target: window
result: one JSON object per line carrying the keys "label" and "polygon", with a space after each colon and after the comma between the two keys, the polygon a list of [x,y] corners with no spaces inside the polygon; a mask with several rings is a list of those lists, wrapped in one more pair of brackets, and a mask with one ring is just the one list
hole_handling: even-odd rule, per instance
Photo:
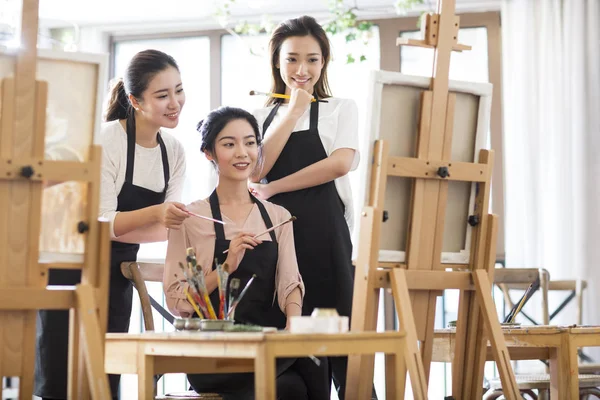
{"label": "window", "polygon": [[266,98],[262,96],[249,96],[251,90],[266,92],[270,91],[271,81],[271,73],[268,52],[268,34],[254,36],[242,36],[226,35],[222,36],[221,79],[221,93],[222,105],[240,107],[252,112],[265,104]]}
{"label": "window", "polygon": [[[488,76],[487,31],[486,27],[477,27],[473,28],[463,28],[459,29],[458,43],[472,46],[472,50],[461,52],[455,52],[451,55],[450,70],[449,78],[453,80],[458,80],[478,82],[489,82]],[[408,46],[400,46],[400,71],[405,74],[430,76],[433,68],[433,50],[424,48]],[[422,39],[420,31],[404,31],[400,33],[400,37],[415,39]]]}

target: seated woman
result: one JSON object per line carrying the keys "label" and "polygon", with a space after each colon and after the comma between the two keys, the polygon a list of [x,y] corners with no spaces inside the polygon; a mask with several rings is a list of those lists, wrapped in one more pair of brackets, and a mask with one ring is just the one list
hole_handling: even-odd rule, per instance
{"label": "seated woman", "polygon": [[[197,125],[202,137],[201,150],[214,165],[218,174],[218,185],[209,198],[192,203],[186,208],[191,212],[223,221],[225,225],[198,218],[187,218],[179,230],[170,230],[164,277],[164,285],[168,307],[174,314],[184,317],[195,316],[193,308],[186,298],[184,290],[187,285],[178,264],[186,264],[186,248],[194,247],[198,264],[204,272],[207,289],[212,295],[214,307],[218,306],[214,295],[218,286],[214,260],[227,263],[230,278],[240,278],[242,288],[255,273],[255,278],[234,313],[236,321],[281,329],[286,328],[290,317],[301,315],[304,286],[298,270],[291,223],[280,226],[269,233],[256,238],[253,237],[290,218],[290,213],[282,207],[257,199],[248,192],[248,178],[261,163],[261,139],[256,119],[243,109],[223,107],[211,112],[206,119]],[[277,398],[282,399],[329,399],[331,381],[326,358],[322,358],[320,366],[308,358],[277,360]],[[188,375],[188,379],[196,392],[216,392],[228,400],[254,399],[254,378],[252,373],[200,374]]]}

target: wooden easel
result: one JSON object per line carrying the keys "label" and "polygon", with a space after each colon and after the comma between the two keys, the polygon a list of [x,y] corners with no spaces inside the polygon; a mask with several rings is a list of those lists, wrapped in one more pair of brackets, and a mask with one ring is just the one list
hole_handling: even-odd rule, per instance
{"label": "wooden easel", "polygon": [[[44,159],[45,120],[48,86],[46,82],[36,81],[38,16],[38,0],[23,0],[21,47],[15,57],[15,77],[1,80],[0,123],[0,258],[0,377],[20,377],[19,399],[31,400],[33,393],[37,309],[71,309],[70,362],[69,399],[87,398],[90,389],[94,399],[105,399],[111,396],[104,368],[104,354],[103,345],[107,322],[110,245],[108,223],[98,221],[101,149],[94,145],[88,162],[49,161]],[[45,181],[79,181],[88,183],[87,221],[80,221],[79,231],[86,236],[84,263],[39,263],[39,240],[43,183]],[[46,290],[49,268],[82,269],[82,282],[73,290]],[[85,373],[89,379],[89,390],[85,385]]]}
{"label": "wooden easel", "polygon": [[[376,331],[380,287],[391,287],[401,328],[406,331],[406,367],[410,375],[414,399],[426,399],[433,340],[436,299],[446,289],[460,289],[458,321],[452,383],[453,399],[460,400],[481,398],[485,355],[489,338],[498,367],[506,398],[512,400],[521,399],[509,360],[509,356],[491,294],[495,256],[497,216],[487,214],[494,153],[488,150],[480,151],[478,163],[454,162],[450,160],[456,95],[449,92],[449,64],[452,51],[467,50],[471,47],[458,44],[459,18],[454,15],[455,0],[438,0],[438,14],[426,15],[422,25],[424,40],[398,40],[397,44],[434,48],[434,66],[430,89],[422,94],[416,158],[388,156],[387,142],[379,140],[375,143],[368,205],[363,209],[356,267],[351,331]],[[442,244],[449,180],[473,182],[478,185],[475,213],[469,221],[473,227],[469,265],[449,265],[441,263]],[[379,262],[379,246],[387,176],[414,178],[405,262],[395,264]],[[349,359],[346,399],[369,399],[373,377],[374,357],[354,356]]]}

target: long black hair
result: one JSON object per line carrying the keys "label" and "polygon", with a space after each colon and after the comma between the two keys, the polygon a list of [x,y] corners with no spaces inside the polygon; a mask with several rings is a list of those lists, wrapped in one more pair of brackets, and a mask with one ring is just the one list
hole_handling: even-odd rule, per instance
{"label": "long black hair", "polygon": [[175,60],[169,55],[160,51],[149,49],[137,53],[131,60],[128,65],[123,78],[116,81],[111,88],[110,95],[105,115],[105,121],[121,120],[127,118],[131,119],[132,126],[135,130],[135,119],[132,105],[128,97],[129,93],[137,99],[141,99],[150,82],[154,76],[170,67],[174,67],[179,72],[179,68]]}
{"label": "long black hair", "polygon": [[[301,17],[290,19],[280,23],[272,33],[269,44],[269,50],[272,75],[271,92],[283,94],[286,89],[286,85],[281,77],[280,70],[278,66],[281,47],[284,41],[291,37],[297,37],[312,36],[318,43],[321,50],[323,62],[320,78],[315,84],[314,91],[318,98],[324,98],[331,97],[331,92],[328,81],[327,73],[327,69],[331,56],[331,49],[329,40],[324,30],[313,17],[307,16],[301,16]],[[281,100],[269,97],[266,102],[267,107]]]}
{"label": "long black hair", "polygon": [[225,127],[229,123],[236,120],[246,120],[250,125],[255,135],[258,149],[258,156],[257,163],[255,167],[255,171],[261,169],[263,164],[262,143],[262,139],[256,118],[250,113],[244,109],[226,106],[222,106],[212,111],[202,120],[197,125],[197,130],[201,135],[202,140],[200,150],[202,152],[206,151],[215,157],[216,138]]}

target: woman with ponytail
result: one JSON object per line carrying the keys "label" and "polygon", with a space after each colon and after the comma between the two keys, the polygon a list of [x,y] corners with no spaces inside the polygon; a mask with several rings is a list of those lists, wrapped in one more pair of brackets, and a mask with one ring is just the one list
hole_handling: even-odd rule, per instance
{"label": "woman with ponytail", "polygon": [[[130,62],[124,75],[112,88],[100,139],[103,149],[100,208],[100,216],[109,219],[112,240],[108,322],[108,332],[128,332],[132,305],[132,284],[121,275],[120,266],[122,262],[135,261],[140,243],[166,241],[168,229],[178,229],[188,216],[186,208],[180,201],[185,170],[184,146],[161,128],[174,128],[178,125],[180,113],[185,101],[179,68],[171,56],[156,50],[147,50],[136,54]],[[37,326],[37,351],[35,377],[35,394],[43,399],[67,399],[67,368],[69,316],[67,311],[40,311]],[[80,271],[66,270],[50,270],[49,285],[74,285],[80,281]],[[109,375],[113,400],[118,398],[119,375]]]}

